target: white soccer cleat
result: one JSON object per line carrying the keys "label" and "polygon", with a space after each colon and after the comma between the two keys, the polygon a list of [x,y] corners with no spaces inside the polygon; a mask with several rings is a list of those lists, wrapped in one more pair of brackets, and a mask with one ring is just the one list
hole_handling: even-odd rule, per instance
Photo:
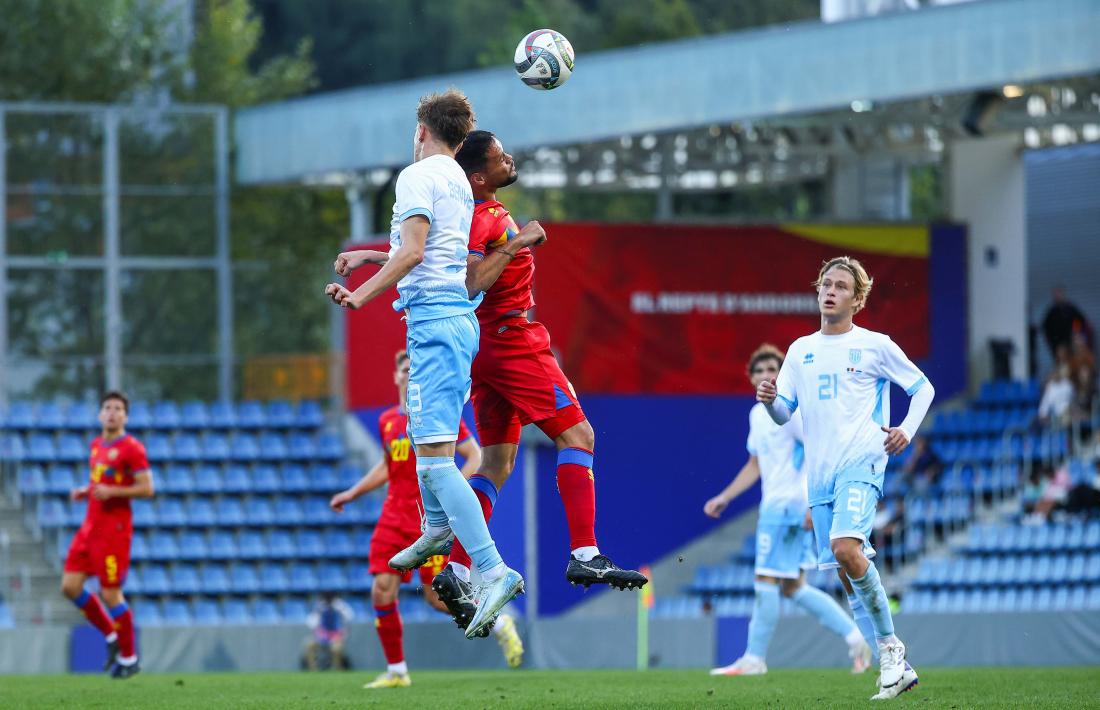
{"label": "white soccer cleat", "polygon": [[915,687],[919,682],[917,674],[913,668],[905,661],[901,679],[898,683],[891,687],[887,688],[880,688],[879,692],[870,698],[872,700],[882,700],[893,699]]}
{"label": "white soccer cleat", "polygon": [[[879,686],[881,690],[880,695],[887,692],[899,685],[903,678],[907,664],[905,659],[906,649],[903,643],[898,639],[891,643],[879,643],[880,668]],[[896,693],[888,697],[895,697]]]}
{"label": "white soccer cleat", "polygon": [[745,655],[740,658],[732,664],[724,667],[715,668],[710,671],[710,675],[715,676],[743,676],[762,675],[767,673],[767,668],[766,663],[761,659]]}
{"label": "white soccer cleat", "polygon": [[873,660],[873,654],[869,645],[861,640],[858,644],[849,648],[849,656],[852,662],[851,671],[854,674],[861,674],[867,671],[871,667]]}
{"label": "white soccer cleat", "polygon": [[414,570],[424,565],[428,559],[437,555],[446,555],[450,553],[454,538],[453,533],[443,538],[434,538],[424,533],[411,545],[394,555],[389,561],[389,567],[401,571],[409,571]]}

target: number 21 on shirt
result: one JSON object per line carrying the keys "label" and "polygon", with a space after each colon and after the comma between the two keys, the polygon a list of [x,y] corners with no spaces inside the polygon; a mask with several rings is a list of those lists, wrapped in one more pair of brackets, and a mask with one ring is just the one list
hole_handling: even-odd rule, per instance
{"label": "number 21 on shirt", "polygon": [[822,374],[818,376],[819,386],[818,392],[819,396],[819,400],[837,399],[838,395],[838,374]]}

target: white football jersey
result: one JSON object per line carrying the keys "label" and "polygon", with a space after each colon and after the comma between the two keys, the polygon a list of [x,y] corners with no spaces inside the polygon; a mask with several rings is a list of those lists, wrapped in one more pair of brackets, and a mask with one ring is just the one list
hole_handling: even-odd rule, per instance
{"label": "white football jersey", "polygon": [[776,383],[778,394],[792,411],[801,411],[806,459],[805,464],[810,506],[832,502],[837,479],[872,483],[881,493],[887,457],[884,448],[885,434],[880,427],[889,425],[889,382],[897,384],[911,396],[928,380],[888,336],[855,326],[849,332],[839,335],[825,335],[819,332],[798,339],[789,348]]}
{"label": "white football jersey", "polygon": [[473,311],[480,301],[480,296],[473,300],[469,298],[465,283],[469,236],[474,204],[471,188],[464,172],[453,158],[439,154],[421,160],[403,169],[397,180],[390,235],[390,256],[401,246],[400,230],[402,222],[414,215],[421,215],[430,220],[423,261],[397,284],[399,299],[393,303],[395,310],[409,309],[408,322],[413,322],[454,316]]}
{"label": "white football jersey", "polygon": [[806,480],[803,468],[803,453],[801,415],[797,410],[789,422],[781,426],[776,424],[771,418],[763,404],[758,403],[750,410],[747,448],[749,453],[757,457],[761,475],[762,497],[760,507],[760,521],[769,524],[798,524],[802,522],[808,506]]}

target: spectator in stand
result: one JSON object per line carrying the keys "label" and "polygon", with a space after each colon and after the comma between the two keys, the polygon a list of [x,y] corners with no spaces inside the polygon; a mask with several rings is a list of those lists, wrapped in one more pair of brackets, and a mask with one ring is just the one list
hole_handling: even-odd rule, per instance
{"label": "spectator in stand", "polygon": [[[317,605],[307,618],[307,623],[312,631],[312,638],[306,643],[305,662],[308,669],[314,671],[329,668],[346,671],[348,665],[344,652],[347,625],[354,617],[354,613],[348,604],[331,592],[325,592]],[[328,652],[325,660],[323,651]]]}
{"label": "spectator in stand", "polygon": [[1091,430],[1090,424],[1096,393],[1096,383],[1088,370],[1082,369],[1076,371],[1074,375],[1074,395],[1071,412],[1072,419],[1083,424],[1086,432]]}
{"label": "spectator in stand", "polygon": [[1072,479],[1067,465],[1063,464],[1056,470],[1047,469],[1048,475],[1043,481],[1042,489],[1038,499],[1033,506],[1030,515],[1023,521],[1027,524],[1042,524],[1046,522],[1054,510],[1066,503],[1072,484]]}
{"label": "spectator in stand", "polygon": [[912,492],[920,496],[925,496],[934,485],[943,469],[943,463],[933,450],[924,436],[917,436],[913,443],[913,450],[903,465],[902,470],[905,483]]}
{"label": "spectator in stand", "polygon": [[1042,328],[1045,339],[1052,355],[1056,356],[1060,346],[1070,346],[1073,334],[1077,332],[1082,332],[1088,340],[1090,332],[1089,325],[1083,314],[1073,303],[1067,300],[1063,287],[1056,287],[1053,292],[1053,301],[1045,313],[1042,323]]}
{"label": "spectator in stand", "polygon": [[1070,366],[1064,363],[1056,366],[1052,379],[1045,386],[1038,410],[1038,421],[1041,426],[1047,426],[1062,427],[1068,424],[1071,406],[1074,400],[1074,386],[1070,376]]}
{"label": "spectator in stand", "polygon": [[1069,349],[1070,355],[1070,365],[1073,370],[1075,378],[1082,372],[1087,374],[1090,380],[1094,380],[1096,373],[1096,359],[1084,331],[1074,331]]}
{"label": "spectator in stand", "polygon": [[881,499],[878,504],[873,524],[874,544],[877,548],[888,551],[892,549],[896,541],[896,536],[904,523],[905,512],[903,499],[899,497],[895,497],[888,499]]}

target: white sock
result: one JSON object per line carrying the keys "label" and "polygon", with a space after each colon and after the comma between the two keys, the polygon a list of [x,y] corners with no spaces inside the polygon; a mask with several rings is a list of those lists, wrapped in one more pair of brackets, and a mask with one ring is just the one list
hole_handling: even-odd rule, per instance
{"label": "white sock", "polygon": [[452,561],[449,564],[451,568],[459,579],[467,583],[470,583],[471,575],[471,570],[466,566],[456,562]]}
{"label": "white sock", "polygon": [[506,617],[511,618],[506,614],[500,614],[497,620],[492,629],[492,634],[496,637],[500,637],[504,635],[505,631],[505,624],[501,623]]}
{"label": "white sock", "polygon": [[860,644],[864,643],[864,639],[860,630],[857,628],[848,633],[845,639],[849,647],[852,648],[858,647]]}
{"label": "white sock", "polygon": [[900,642],[897,636],[893,634],[889,636],[881,638],[877,638],[877,641],[880,648],[890,645],[896,644]]}
{"label": "white sock", "polygon": [[387,670],[392,673],[399,674],[408,674],[408,669],[406,661],[400,661],[402,662],[396,663],[387,664]]}
{"label": "white sock", "polygon": [[498,579],[504,575],[507,569],[507,567],[502,561],[490,569],[482,572],[481,575],[485,582],[490,583]]}
{"label": "white sock", "polygon": [[451,534],[451,530],[449,526],[437,526],[429,524],[425,526],[425,534],[434,539],[442,539]]}
{"label": "white sock", "polygon": [[107,643],[111,643],[117,641],[118,636],[116,632],[112,632],[106,636],[105,639]]}
{"label": "white sock", "polygon": [[137,655],[127,657],[123,656],[119,656],[117,660],[120,665],[125,666],[129,666],[134,664],[137,660]]}
{"label": "white sock", "polygon": [[600,554],[600,552],[597,546],[582,546],[571,551],[572,556],[578,560],[584,562],[590,561],[596,556]]}

